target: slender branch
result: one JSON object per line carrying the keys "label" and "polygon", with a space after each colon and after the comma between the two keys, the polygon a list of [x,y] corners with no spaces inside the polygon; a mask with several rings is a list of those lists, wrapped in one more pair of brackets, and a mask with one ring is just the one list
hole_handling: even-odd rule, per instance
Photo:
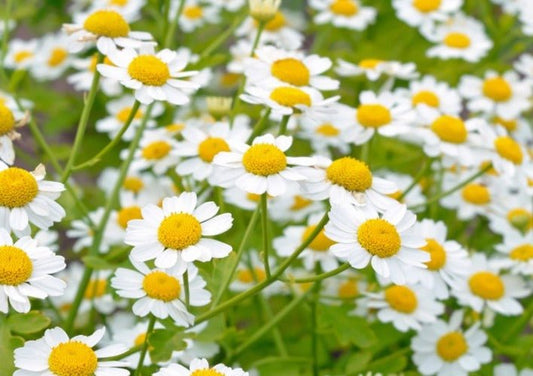
{"label": "slender branch", "polygon": [[508,329],[502,337],[502,342],[507,343],[514,338],[523,331],[526,326],[531,319],[533,315],[533,300],[531,300],[529,304],[520,317],[518,317]]}
{"label": "slender branch", "polygon": [[142,347],[138,363],[135,371],[134,376],[137,376],[141,374],[141,373],[148,348],[148,338],[149,336],[152,332],[154,328],[156,321],[156,317],[152,315],[151,315],[146,333],[146,335]]}
{"label": "slender branch", "polygon": [[247,13],[244,13],[237,17],[234,21],[231,26],[212,42],[203,50],[199,57],[199,61],[203,60],[219,47],[223,42],[227,40],[244,20],[247,16]]}
{"label": "slender branch", "polygon": [[250,142],[261,133],[269,117],[271,112],[271,108],[267,108],[266,110],[261,117],[256,123],[253,128],[252,132],[247,142]]}
{"label": "slender branch", "polygon": [[[311,336],[312,334],[311,346],[311,358],[313,359],[312,366],[313,372],[313,376],[319,376],[318,351],[318,322],[317,311],[319,300],[319,295],[321,283],[320,281],[317,281],[311,290],[313,291],[312,297],[311,308],[311,317],[312,329]],[[317,273],[320,269],[318,263],[317,265]]]}
{"label": "slender branch", "polygon": [[109,357],[103,357],[102,360],[107,361],[113,361],[120,360],[138,352],[141,351],[143,345],[138,345],[133,347],[127,351],[121,354],[115,356]]}
{"label": "slender branch", "polygon": [[163,46],[166,48],[171,47],[170,45],[172,38],[176,31],[179,20],[180,17],[184,9],[186,0],[180,0],[180,2],[169,28],[167,33],[165,36],[164,42]]}
{"label": "slender branch", "polygon": [[188,270],[184,272],[183,279],[185,294],[185,304],[188,310],[190,307],[190,294],[189,277]]}
{"label": "slender branch", "polygon": [[[289,354],[288,353],[285,345],[280,331],[276,324],[272,328],[274,341],[280,356],[285,357]],[[266,323],[271,323],[274,318],[273,312],[264,296],[260,293],[258,295],[258,299],[265,316]]]}
{"label": "slender branch", "polygon": [[260,38],[265,28],[266,24],[265,22],[259,22],[257,29],[256,35],[254,40],[250,54],[250,57],[254,57],[255,53],[255,51],[257,48],[259,44]]}
{"label": "slender branch", "polygon": [[271,274],[269,261],[270,245],[270,241],[268,231],[268,206],[267,202],[268,200],[268,196],[266,192],[261,195],[260,203],[261,209],[262,235],[263,237],[263,256],[264,266],[267,278],[270,278]]}
{"label": "slender branch", "polygon": [[291,115],[289,114],[290,115],[285,115],[282,117],[282,121],[281,121],[278,133],[278,136],[283,135],[285,134],[287,130],[287,126]]}
{"label": "slender branch", "polygon": [[307,283],[320,281],[339,274],[346,270],[350,268],[350,264],[346,263],[335,269],[328,272],[322,273],[311,277],[307,277],[295,279],[291,278],[280,278],[281,281],[292,283]]}
{"label": "slender branch", "polygon": [[425,175],[429,169],[431,165],[431,162],[426,159],[425,159],[418,173],[413,180],[409,186],[402,192],[398,198],[398,201],[402,200],[402,199],[408,195],[411,191],[422,179]]}

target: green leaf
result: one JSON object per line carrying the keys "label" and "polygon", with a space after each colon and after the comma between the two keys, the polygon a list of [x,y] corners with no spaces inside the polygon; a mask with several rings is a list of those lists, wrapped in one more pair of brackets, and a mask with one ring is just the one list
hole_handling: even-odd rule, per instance
{"label": "green leaf", "polygon": [[103,258],[96,256],[86,256],[82,258],[82,260],[86,266],[96,270],[105,270],[114,269],[115,265],[109,262]]}
{"label": "green leaf", "polygon": [[371,372],[381,372],[386,374],[398,372],[404,370],[408,362],[407,357],[403,356],[394,359],[386,360],[377,364],[372,368]]}
{"label": "green leaf", "polygon": [[7,324],[11,331],[22,334],[31,334],[39,332],[43,330],[49,326],[51,322],[50,318],[37,311],[32,311],[25,314],[19,313],[11,314],[7,320]]}
{"label": "green leaf", "polygon": [[376,343],[377,338],[366,320],[360,317],[349,315],[350,308],[346,307],[334,307],[320,306],[320,312],[321,324],[324,324],[334,332],[338,339],[341,345],[345,346],[351,343],[361,348],[366,348],[371,346]]}
{"label": "green leaf", "polygon": [[370,361],[372,357],[371,353],[366,351],[362,351],[351,355],[350,356],[347,361],[345,370],[346,374],[350,374],[363,371]]}
{"label": "green leaf", "polygon": [[184,340],[184,334],[182,330],[156,329],[148,338],[150,357],[153,363],[165,362],[169,360],[173,351],[177,351],[184,350],[187,346]]}
{"label": "green leaf", "polygon": [[11,375],[15,372],[14,361],[14,356],[13,352],[15,347],[14,345],[18,345],[18,343],[14,343],[13,338],[10,333],[9,327],[4,323],[4,318],[0,316],[0,375]]}

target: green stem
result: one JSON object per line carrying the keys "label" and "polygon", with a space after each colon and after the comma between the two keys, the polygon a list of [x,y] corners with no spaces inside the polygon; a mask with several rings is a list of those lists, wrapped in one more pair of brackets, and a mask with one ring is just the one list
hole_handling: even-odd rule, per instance
{"label": "green stem", "polygon": [[[273,336],[276,347],[280,356],[285,357],[289,354],[288,353],[285,345],[280,331],[276,324],[272,328]],[[273,321],[274,317],[273,313],[266,299],[262,294],[258,294],[258,299],[265,316],[265,322],[270,323]]]}
{"label": "green stem", "polygon": [[256,123],[253,128],[252,132],[247,142],[249,143],[250,142],[262,132],[271,112],[271,108],[267,108],[263,115],[261,117]]}
{"label": "green stem", "polygon": [[523,331],[526,326],[531,319],[533,315],[533,300],[531,300],[529,304],[520,317],[515,320],[511,326],[505,333],[502,337],[502,342],[507,343],[514,338]]}
{"label": "green stem", "polygon": [[234,119],[235,119],[237,109],[240,103],[240,96],[243,92],[246,84],[246,76],[242,75],[240,83],[238,88],[234,96],[232,103],[231,111],[230,116],[230,125],[233,126]]}
{"label": "green stem", "polygon": [[270,241],[268,231],[268,206],[267,202],[268,200],[268,196],[266,192],[261,195],[260,205],[261,207],[261,221],[262,225],[263,247],[263,256],[264,266],[267,278],[270,278],[271,274],[269,262],[270,245]]}
{"label": "green stem", "polygon": [[250,54],[250,57],[254,57],[255,51],[257,48],[259,44],[260,38],[265,28],[266,24],[265,22],[259,22],[257,29],[257,31],[253,44]]}
{"label": "green stem", "polygon": [[113,361],[120,360],[138,352],[141,351],[143,345],[138,345],[133,347],[127,351],[121,354],[114,356],[110,357],[102,358],[102,360],[107,361]]}
{"label": "green stem", "polygon": [[235,19],[231,26],[212,42],[203,50],[199,57],[199,61],[201,61],[211,54],[214,51],[225,41],[228,39],[247,16],[245,12]]}
{"label": "green stem", "polygon": [[518,349],[512,346],[507,346],[499,342],[491,333],[487,333],[488,335],[488,340],[489,344],[493,347],[495,351],[499,353],[507,356],[516,357],[523,356],[524,352],[528,350],[527,348],[520,348]]}
{"label": "green stem", "polygon": [[183,274],[183,279],[185,294],[185,304],[188,310],[190,307],[190,295],[189,276],[188,271],[185,271],[184,276]]}
{"label": "green stem", "polygon": [[[384,356],[375,360],[375,361],[370,362],[366,367],[368,369],[374,369],[384,363],[390,362],[390,361],[408,354],[411,350],[410,347],[406,347],[399,350],[389,355]],[[357,373],[346,375],[349,376],[355,376],[360,374],[359,372]]]}
{"label": "green stem", "polygon": [[419,183],[426,174],[429,169],[431,165],[431,162],[426,159],[420,169],[418,173],[415,177],[412,182],[400,195],[398,199],[398,201],[400,201],[409,194],[414,187]]}
{"label": "green stem", "polygon": [[187,191],[184,186],[182,181],[181,176],[179,176],[174,168],[170,168],[167,173],[172,180],[175,185],[178,189],[180,193],[183,192]]}
{"label": "green stem", "polygon": [[174,35],[176,31],[179,19],[183,11],[185,4],[186,0],[180,0],[180,2],[169,28],[167,33],[165,36],[163,47],[166,48],[171,47],[172,34],[173,35]]}
{"label": "green stem", "polygon": [[9,29],[8,25],[11,18],[11,11],[13,0],[6,0],[4,19],[4,31],[2,37],[2,42],[0,58],[0,71],[2,72],[3,80],[7,83],[7,75],[5,71],[4,65],[5,57],[7,53],[9,37]]}
{"label": "green stem", "polygon": [[[73,166],[83,140],[91,111],[97,94],[100,77],[99,69],[95,69],[92,82],[91,87],[84,105],[78,125],[73,147],[65,168],[61,177],[61,181],[64,182],[68,179],[72,171]],[[97,64],[103,63],[104,55],[98,52],[97,60]]]}
{"label": "green stem", "polygon": [[93,157],[87,161],[81,164],[74,166],[73,169],[74,171],[78,170],[95,165],[101,161],[102,157],[110,151],[121,141],[124,134],[128,129],[135,117],[137,113],[140,106],[140,102],[136,99],[126,121],[122,127],[108,145]]}
{"label": "green stem", "polygon": [[285,134],[287,130],[287,126],[291,115],[289,114],[290,115],[285,115],[282,117],[282,121],[281,121],[278,133],[278,136],[283,135]]}
{"label": "green stem", "polygon": [[312,277],[307,277],[295,279],[287,278],[280,278],[281,281],[292,283],[307,283],[320,281],[339,274],[346,270],[350,268],[350,266],[347,262],[339,267],[331,271],[319,274]]}
{"label": "green stem", "polygon": [[369,160],[370,148],[370,144],[371,140],[369,140],[361,146],[361,155],[360,159],[368,164]]}
{"label": "green stem", "polygon": [[156,321],[156,317],[152,315],[150,318],[143,345],[142,346],[140,355],[138,363],[135,371],[134,376],[137,376],[141,374],[141,372],[147,352],[148,348],[148,338],[149,336],[153,331]]}
{"label": "green stem", "polygon": [[[311,333],[312,337],[311,344],[311,356],[313,360],[312,364],[313,372],[313,376],[319,376],[318,350],[318,322],[317,311],[319,300],[319,295],[321,283],[320,281],[317,281],[312,288],[313,292],[313,298],[311,304],[311,317],[312,329]],[[318,273],[320,269],[318,263],[316,268]]]}

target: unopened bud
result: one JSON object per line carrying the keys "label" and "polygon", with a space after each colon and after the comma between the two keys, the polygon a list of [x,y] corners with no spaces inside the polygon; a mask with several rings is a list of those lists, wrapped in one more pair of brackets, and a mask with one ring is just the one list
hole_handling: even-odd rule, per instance
{"label": "unopened bud", "polygon": [[214,117],[215,119],[219,119],[229,114],[231,110],[232,102],[232,98],[228,97],[207,97],[206,99],[207,105],[207,109],[210,115]]}
{"label": "unopened bud", "polygon": [[274,18],[281,4],[281,0],[249,0],[250,15],[257,21],[261,23],[266,23]]}

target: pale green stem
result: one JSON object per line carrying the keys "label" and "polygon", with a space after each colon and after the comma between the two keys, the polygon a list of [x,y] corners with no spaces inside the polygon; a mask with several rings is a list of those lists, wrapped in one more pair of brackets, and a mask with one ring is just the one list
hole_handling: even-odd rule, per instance
{"label": "pale green stem", "polygon": [[148,339],[150,335],[153,331],[156,321],[156,317],[152,315],[150,318],[143,345],[141,351],[139,359],[136,370],[135,369],[134,376],[136,376],[141,375],[141,371],[143,367],[144,361],[145,358],[148,350]]}
{"label": "pale green stem", "polygon": [[260,203],[261,207],[262,237],[263,235],[263,256],[264,266],[267,278],[270,278],[271,275],[269,261],[270,245],[270,241],[268,231],[268,206],[267,202],[268,200],[268,196],[266,192],[261,195]]}

